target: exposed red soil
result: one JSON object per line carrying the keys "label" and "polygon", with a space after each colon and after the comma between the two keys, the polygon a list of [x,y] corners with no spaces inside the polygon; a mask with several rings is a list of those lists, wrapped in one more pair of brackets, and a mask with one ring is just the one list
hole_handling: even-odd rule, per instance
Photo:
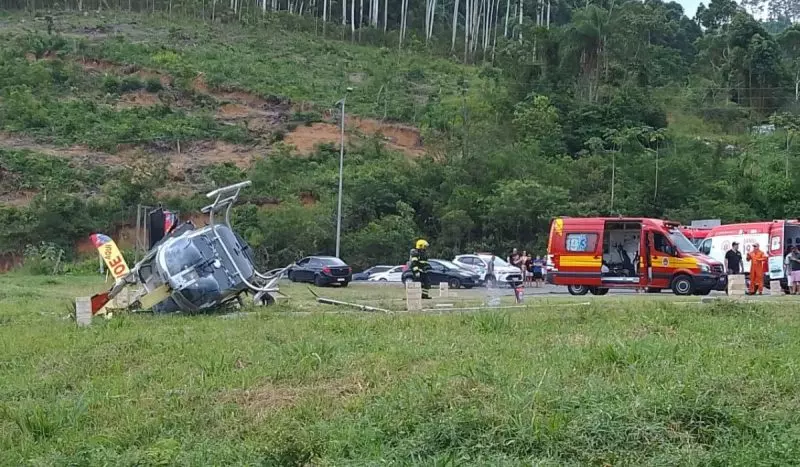
{"label": "exposed red soil", "polygon": [[24,207],[30,204],[30,203],[38,192],[31,190],[27,190],[23,191],[11,191],[4,193],[0,193],[0,206]]}
{"label": "exposed red soil", "polygon": [[[321,144],[331,143],[338,146],[341,139],[340,129],[337,125],[326,123],[314,123],[309,126],[299,126],[292,132],[286,135],[283,141],[295,147],[300,154],[311,154]],[[350,134],[345,134],[346,143],[350,143]]]}
{"label": "exposed red soil", "polygon": [[81,145],[75,145],[68,147],[59,147],[52,145],[38,143],[28,138],[20,136],[0,132],[0,147],[16,149],[26,149],[57,157],[64,157],[75,161],[79,163],[95,165],[114,165],[121,164],[124,159],[120,154],[110,154],[93,150]]}
{"label": "exposed red soil", "polygon": [[[111,236],[118,247],[123,250],[133,248],[136,241],[136,230],[135,226],[121,226],[109,232],[101,232],[107,235]],[[87,237],[78,241],[74,249],[79,256],[89,256],[97,254],[97,251],[87,235]],[[129,266],[133,266],[133,262],[134,258],[125,258]]]}
{"label": "exposed red soil", "polygon": [[[410,156],[416,157],[424,154],[419,129],[393,124],[386,124],[370,119],[354,119],[354,125],[347,125],[345,138],[347,144],[351,143],[354,129],[367,136],[382,136],[385,145],[393,150],[401,151]],[[311,154],[320,144],[333,144],[337,146],[341,139],[341,128],[337,125],[329,123],[315,123],[309,126],[299,126],[292,132],[287,135],[284,141],[294,146],[300,154]]]}
{"label": "exposed red soil", "polygon": [[303,205],[308,206],[313,205],[317,202],[317,198],[314,193],[306,191],[300,193],[300,200]]}
{"label": "exposed red soil", "polygon": [[[290,104],[269,102],[258,94],[235,89],[213,89],[207,84],[204,74],[200,73],[192,81],[192,88],[196,92],[208,95],[223,103],[216,112],[216,118],[223,120],[245,121],[248,130],[258,134],[269,134],[280,128],[281,124],[287,121],[291,110]],[[424,151],[419,130],[413,127],[398,124],[386,123],[371,119],[352,118],[346,132],[351,133],[355,130],[363,135],[370,136],[381,135],[387,147],[414,157],[422,155]],[[324,143],[337,144],[340,140],[338,125],[327,123],[316,123],[310,126],[298,126],[285,138],[286,142],[296,147],[300,154],[312,153],[318,145]],[[90,59],[83,59],[79,61],[86,70],[98,70],[123,74],[136,74],[144,79],[158,77],[166,88],[171,85],[171,79],[166,75],[155,70],[143,69],[136,67],[117,65],[107,61]],[[120,105],[129,106],[138,105],[147,106],[155,103],[152,97],[139,96],[131,100],[124,100]],[[302,111],[314,107],[307,103],[299,103],[294,106]]]}
{"label": "exposed red soil", "polygon": [[252,114],[252,110],[246,106],[239,104],[225,104],[220,106],[216,116],[227,119],[232,119],[246,117]]}
{"label": "exposed red soil", "polygon": [[161,103],[161,101],[157,94],[156,94],[141,90],[125,94],[120,97],[117,106],[119,108],[146,107],[154,106]]}
{"label": "exposed red soil", "polygon": [[22,265],[23,261],[22,255],[16,254],[2,254],[0,257],[0,273],[6,272],[11,270]]}

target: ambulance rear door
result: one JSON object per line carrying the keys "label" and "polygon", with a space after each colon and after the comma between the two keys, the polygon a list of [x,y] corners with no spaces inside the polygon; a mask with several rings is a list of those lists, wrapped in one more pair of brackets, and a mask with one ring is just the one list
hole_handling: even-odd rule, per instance
{"label": "ambulance rear door", "polygon": [[778,280],[783,279],[785,274],[784,267],[784,259],[786,252],[784,247],[785,229],[786,222],[775,222],[770,227],[767,253],[768,255],[768,267],[770,280]]}

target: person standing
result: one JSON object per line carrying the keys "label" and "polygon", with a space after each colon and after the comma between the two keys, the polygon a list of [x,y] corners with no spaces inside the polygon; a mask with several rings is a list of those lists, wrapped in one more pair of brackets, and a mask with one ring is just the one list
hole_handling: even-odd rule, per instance
{"label": "person standing", "polygon": [[747,258],[750,263],[750,295],[755,295],[757,291],[758,295],[763,295],[764,281],[764,273],[766,269],[768,259],[765,253],[759,249],[759,245],[756,243],[752,245],[752,250],[747,254]]}
{"label": "person standing", "polygon": [[733,242],[730,250],[727,251],[725,255],[725,261],[726,269],[727,273],[732,275],[739,274],[743,273],[743,262],[742,255],[738,248],[739,246],[738,242]]}
{"label": "person standing", "polygon": [[787,271],[791,293],[795,295],[800,294],[800,250],[797,246],[793,246],[788,256],[788,266]]}
{"label": "person standing", "polygon": [[423,239],[418,239],[415,245],[415,248],[411,250],[410,266],[414,281],[421,282],[422,290],[422,299],[430,299],[430,281],[428,273],[430,266],[428,259],[427,249],[430,243]]}
{"label": "person standing", "polygon": [[543,260],[541,256],[537,255],[537,256],[533,263],[533,279],[537,287],[541,287],[544,280],[544,276],[543,274],[545,265]]}
{"label": "person standing", "polygon": [[491,288],[497,285],[497,278],[494,274],[494,261],[496,257],[493,252],[491,257],[486,265],[486,286]]}
{"label": "person standing", "polygon": [[532,258],[528,255],[527,251],[523,251],[523,253],[520,259],[520,269],[522,274],[523,280],[523,284],[529,283],[532,277],[531,270]]}
{"label": "person standing", "polygon": [[508,258],[508,261],[512,266],[519,267],[519,264],[520,256],[518,252],[517,248],[513,248],[511,253]]}

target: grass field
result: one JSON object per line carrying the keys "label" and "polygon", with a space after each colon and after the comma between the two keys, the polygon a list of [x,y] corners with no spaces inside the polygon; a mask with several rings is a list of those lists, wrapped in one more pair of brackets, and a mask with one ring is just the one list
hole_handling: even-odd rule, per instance
{"label": "grass field", "polygon": [[[220,315],[160,317],[149,314],[118,315],[80,330],[69,317],[68,304],[75,296],[103,289],[99,279],[86,277],[57,278],[5,275],[0,292],[0,465],[367,465],[390,464],[455,465],[790,465],[800,458],[800,402],[797,395],[800,345],[800,306],[790,303],[686,305],[670,301],[603,297],[587,306],[567,306],[570,301],[528,301],[539,305],[524,310],[438,314],[296,313],[333,309],[312,303],[304,287],[287,287],[290,303],[232,318]],[[346,290],[324,289],[327,296],[355,300],[402,297],[402,289],[352,287]]]}

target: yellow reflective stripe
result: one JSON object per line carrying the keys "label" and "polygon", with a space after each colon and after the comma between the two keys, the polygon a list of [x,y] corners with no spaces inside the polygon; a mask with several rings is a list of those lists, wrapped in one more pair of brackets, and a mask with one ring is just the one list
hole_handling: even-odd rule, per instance
{"label": "yellow reflective stripe", "polygon": [[560,266],[562,267],[566,266],[581,267],[600,267],[603,261],[599,258],[595,258],[594,255],[562,255],[560,258]]}

